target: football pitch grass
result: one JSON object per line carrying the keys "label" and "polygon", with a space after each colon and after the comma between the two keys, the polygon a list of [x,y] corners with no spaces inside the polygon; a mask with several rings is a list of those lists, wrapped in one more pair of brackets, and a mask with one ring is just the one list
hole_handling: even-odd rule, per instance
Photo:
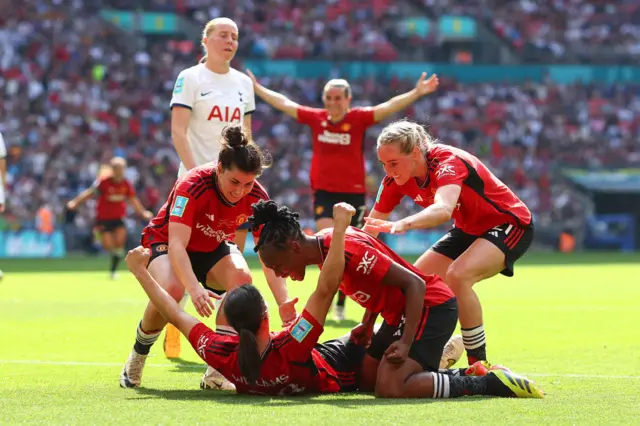
{"label": "football pitch grass", "polygon": [[[118,377],[134,341],[135,329],[146,304],[146,296],[132,277],[122,269],[119,281],[110,281],[105,270],[107,258],[21,261],[0,261],[5,274],[0,287],[0,424],[226,424],[245,425],[370,424],[375,425],[444,423],[459,424],[637,424],[640,414],[640,334],[636,331],[640,320],[640,255],[571,255],[533,255],[517,266],[515,279],[498,277],[476,286],[484,307],[489,358],[537,381],[548,394],[544,400],[527,400],[469,397],[452,400],[380,400],[366,394],[289,397],[248,397],[222,392],[204,392],[198,388],[204,367],[183,337],[181,359],[169,361],[164,356],[160,339],[151,351],[140,390],[119,389]],[[363,310],[348,300],[346,322],[339,325],[329,319],[321,342],[344,334],[358,322]],[[300,297],[299,311],[315,285],[318,269],[310,266],[304,283],[290,282],[290,293]],[[272,328],[279,325],[277,310],[258,267],[253,276],[272,309]]]}

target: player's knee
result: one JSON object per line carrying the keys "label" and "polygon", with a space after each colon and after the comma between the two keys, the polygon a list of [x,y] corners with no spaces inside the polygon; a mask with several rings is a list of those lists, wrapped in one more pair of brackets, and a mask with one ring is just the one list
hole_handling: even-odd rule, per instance
{"label": "player's knee", "polygon": [[169,295],[175,300],[179,302],[183,297],[185,292],[184,286],[180,283],[176,283],[171,283],[170,285],[166,286],[166,290]]}
{"label": "player's knee", "polygon": [[402,395],[402,391],[400,387],[392,381],[382,380],[378,380],[375,386],[374,394],[378,398],[400,398]]}
{"label": "player's knee", "polygon": [[445,277],[444,278],[447,285],[451,288],[453,292],[457,294],[458,291],[463,289],[469,285],[468,275],[464,268],[454,263],[449,266]]}

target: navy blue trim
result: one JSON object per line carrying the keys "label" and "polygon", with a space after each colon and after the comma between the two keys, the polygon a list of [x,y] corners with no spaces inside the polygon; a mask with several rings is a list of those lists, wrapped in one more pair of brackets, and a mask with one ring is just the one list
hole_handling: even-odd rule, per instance
{"label": "navy blue trim", "polygon": [[179,103],[175,103],[170,105],[170,109],[172,109],[177,106],[182,107],[187,109],[192,110],[192,107],[189,106],[184,104]]}

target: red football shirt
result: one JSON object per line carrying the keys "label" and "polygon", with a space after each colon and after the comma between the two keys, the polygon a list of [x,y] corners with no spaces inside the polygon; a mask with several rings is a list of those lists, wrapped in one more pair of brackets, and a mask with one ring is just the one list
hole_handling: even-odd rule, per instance
{"label": "red football shirt", "polygon": [[239,336],[235,334],[223,334],[213,331],[202,323],[197,324],[192,330],[189,336],[189,341],[200,357],[209,365],[216,369],[226,378],[235,385],[238,393],[265,395],[290,395],[306,393],[337,393],[340,389],[340,383],[334,368],[314,349],[324,328],[305,310],[295,323],[287,330],[271,334],[271,341],[262,355],[262,364],[259,378],[255,385],[250,385],[240,370],[238,359]]}
{"label": "red football shirt", "polygon": [[126,215],[127,201],[136,195],[133,185],[128,180],[124,179],[120,181],[115,180],[111,177],[106,177],[95,182],[94,187],[97,194],[96,217],[97,220],[116,220],[123,219]]}
{"label": "red football shirt", "polygon": [[[425,281],[426,289],[424,300],[424,306],[433,306],[441,304],[451,299],[454,295],[447,285],[437,275],[425,275],[394,252],[382,242],[361,230],[353,227],[348,227],[345,238],[345,268],[340,290],[366,309],[379,314],[391,325],[397,325],[405,312],[405,296],[401,288],[383,284],[382,280],[394,262],[408,269],[418,275]],[[331,243],[333,228],[327,228],[315,234],[318,239],[325,258]]]}
{"label": "red football shirt", "polygon": [[216,173],[216,164],[209,163],[190,170],[176,182],[166,202],[161,208],[157,215],[142,232],[142,241],[144,246],[148,247],[152,244],[168,242],[169,222],[182,223],[193,229],[186,250],[197,252],[212,252],[224,241],[233,241],[236,229],[245,222],[252,213],[251,205],[261,200],[269,200],[268,195],[262,186],[256,181],[252,191],[235,204],[229,203],[220,192],[217,184]]}
{"label": "red football shirt", "polygon": [[365,178],[364,140],[366,129],[375,124],[373,108],[354,108],[348,111],[344,118],[338,122],[330,122],[327,110],[307,107],[299,107],[297,111],[299,122],[312,128],[313,154],[310,173],[311,177],[311,189],[316,190],[322,190],[335,193],[353,193],[362,194],[366,193]]}
{"label": "red football shirt", "polygon": [[415,179],[410,179],[403,185],[399,185],[388,176],[383,179],[373,208],[380,213],[390,213],[406,194],[422,207],[427,207],[434,203],[434,195],[439,187],[451,184],[458,185],[462,187],[457,207],[452,215],[456,227],[469,234],[479,236],[494,227],[507,223],[522,227],[531,223],[531,213],[525,204],[477,158],[468,152],[446,145],[434,145],[426,155],[428,170],[427,179],[421,187]]}

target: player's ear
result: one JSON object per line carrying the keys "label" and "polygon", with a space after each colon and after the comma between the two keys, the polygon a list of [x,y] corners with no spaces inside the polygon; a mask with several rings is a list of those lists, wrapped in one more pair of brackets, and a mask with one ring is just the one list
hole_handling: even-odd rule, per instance
{"label": "player's ear", "polygon": [[301,248],[301,247],[300,243],[296,240],[292,240],[290,244],[291,249],[295,252],[298,253],[300,252]]}

